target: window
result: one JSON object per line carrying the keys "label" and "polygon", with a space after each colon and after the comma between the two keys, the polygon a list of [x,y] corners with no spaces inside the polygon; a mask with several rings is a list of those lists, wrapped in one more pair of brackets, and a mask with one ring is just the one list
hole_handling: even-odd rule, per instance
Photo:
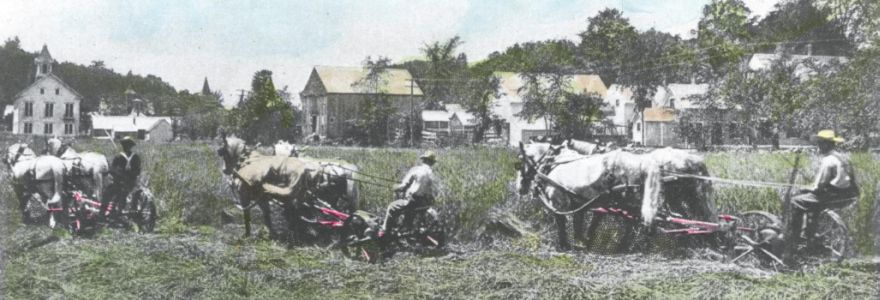
{"label": "window", "polygon": [[637,131],[641,131],[641,123],[637,123],[636,129]]}
{"label": "window", "polygon": [[25,122],[27,123],[24,123],[23,133],[27,134],[31,134],[33,131],[33,124],[29,122]]}
{"label": "window", "polygon": [[72,103],[67,103],[65,104],[65,108],[64,117],[67,118],[72,118],[74,115],[74,104]]}
{"label": "window", "polygon": [[620,106],[620,100],[618,99],[616,100],[615,101],[615,106]]}
{"label": "window", "polygon": [[669,107],[674,109],[675,107],[675,99],[673,98],[672,97],[669,101]]}
{"label": "window", "polygon": [[54,103],[47,103],[45,104],[44,117],[48,118],[53,117],[54,113]]}
{"label": "window", "polygon": [[45,123],[47,124],[44,124],[44,133],[45,135],[49,135],[53,134],[53,124],[49,123]]}
{"label": "window", "polygon": [[24,112],[24,116],[27,117],[32,117],[33,115],[33,103],[31,102],[27,102],[25,103]]}
{"label": "window", "polygon": [[60,95],[60,88],[56,88],[55,91],[55,95]]}
{"label": "window", "polygon": [[41,95],[45,93],[45,91],[43,87],[42,89],[41,87],[40,92]]}
{"label": "window", "polygon": [[64,123],[64,134],[73,134],[74,132],[74,124],[70,123],[66,123],[65,125]]}
{"label": "window", "polygon": [[[44,74],[48,73],[48,66],[47,64],[43,64],[39,67],[41,67],[41,73]],[[42,93],[42,88],[41,91]]]}

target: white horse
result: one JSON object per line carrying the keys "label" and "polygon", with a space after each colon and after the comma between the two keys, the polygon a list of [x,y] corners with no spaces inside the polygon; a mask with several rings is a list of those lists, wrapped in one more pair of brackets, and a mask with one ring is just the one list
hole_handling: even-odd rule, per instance
{"label": "white horse", "polygon": [[[64,164],[59,158],[52,156],[38,156],[25,143],[17,143],[7,147],[7,154],[4,162],[11,168],[13,179],[13,187],[19,202],[19,208],[25,221],[30,221],[26,211],[29,199],[34,196],[39,196],[47,208],[51,205],[60,207],[64,181],[65,169]],[[50,215],[50,226],[54,227],[55,220],[54,213]]]}
{"label": "white horse", "polygon": [[[568,151],[555,157],[556,161],[566,162],[549,166],[539,161],[525,159],[518,175],[517,188],[523,196],[531,191],[539,197],[548,210],[553,213],[556,221],[558,238],[558,248],[565,250],[570,248],[567,232],[567,214],[575,214],[575,221],[582,220],[585,209],[608,204],[612,199],[608,191],[620,186],[642,186],[642,192],[640,199],[619,199],[626,206],[640,210],[642,223],[646,226],[650,226],[663,202],[660,168],[653,159],[620,151],[584,156],[571,151]],[[528,156],[524,146],[520,150]],[[533,154],[539,152],[533,146]],[[532,189],[533,184],[536,188]]]}
{"label": "white horse", "polygon": [[48,148],[51,155],[61,158],[64,163],[68,178],[76,185],[86,187],[90,187],[94,197],[103,198],[104,179],[109,172],[109,166],[107,158],[102,154],[94,152],[87,152],[79,153],[74,149],[57,138],[48,139]]}

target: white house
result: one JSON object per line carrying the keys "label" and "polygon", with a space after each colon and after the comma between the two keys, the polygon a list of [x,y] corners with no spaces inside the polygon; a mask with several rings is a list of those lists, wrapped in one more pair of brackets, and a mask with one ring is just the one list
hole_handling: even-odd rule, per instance
{"label": "white house", "polygon": [[82,100],[82,96],[58,77],[51,72],[55,61],[51,56],[45,44],[40,53],[35,59],[35,75],[34,82],[15,96],[11,112],[13,116],[12,129],[13,134],[27,134],[61,136],[74,136],[80,131],[80,104]]}
{"label": "white house", "polygon": [[635,126],[632,126],[632,142],[647,146],[670,146],[679,143],[677,128],[678,119],[682,111],[700,108],[695,99],[705,94],[708,90],[708,84],[680,83],[676,83],[658,87],[651,104],[650,108],[645,109],[643,113],[634,113]]}
{"label": "white house", "polygon": [[[499,78],[500,96],[493,101],[492,112],[507,123],[506,138],[508,145],[513,146],[534,136],[545,135],[550,133],[551,124],[543,118],[537,118],[533,120],[528,120],[517,116],[522,110],[524,102],[518,90],[525,85],[520,73],[506,72],[495,72],[493,75]],[[594,93],[601,97],[606,97],[608,91],[606,86],[598,75],[577,74],[570,76],[569,87],[572,92]]]}
{"label": "white house", "polygon": [[[127,136],[141,140],[157,142],[165,142],[170,141],[174,138],[173,127],[174,122],[171,117],[163,116],[148,116],[142,113],[145,102],[140,99],[133,99],[131,114],[123,116],[108,116],[97,113],[90,114],[92,123],[92,128],[91,135],[96,138],[100,138],[107,139],[111,138],[118,139]],[[133,90],[130,94],[134,94]]]}
{"label": "white house", "polygon": [[[848,62],[847,57],[837,56],[807,55],[788,55],[789,63],[796,64],[795,69],[796,76],[803,80],[807,79],[815,73],[809,66],[810,63],[816,66],[825,66],[837,63],[844,64]],[[749,70],[756,71],[769,70],[772,64],[776,61],[784,57],[779,53],[757,53],[752,55],[748,63]]]}
{"label": "white house", "polygon": [[609,88],[606,97],[603,98],[604,105],[602,109],[606,119],[613,127],[613,133],[616,135],[629,135],[628,130],[635,121],[635,105],[632,90],[621,85],[613,84]]}

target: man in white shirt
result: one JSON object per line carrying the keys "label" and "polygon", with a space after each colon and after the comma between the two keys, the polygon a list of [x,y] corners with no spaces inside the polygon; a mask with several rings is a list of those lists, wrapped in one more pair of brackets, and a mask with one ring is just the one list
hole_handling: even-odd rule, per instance
{"label": "man in white shirt", "polygon": [[421,163],[409,170],[400,184],[395,187],[396,192],[405,191],[404,198],[392,202],[388,207],[382,230],[379,235],[382,236],[387,232],[391,232],[396,226],[397,219],[403,213],[411,209],[433,205],[434,197],[433,183],[434,177],[432,167],[436,161],[435,153],[428,151],[420,156]]}
{"label": "man in white shirt", "polygon": [[[849,205],[858,198],[859,192],[854,173],[850,163],[846,156],[834,150],[836,144],[842,142],[843,138],[836,136],[833,130],[822,130],[815,137],[819,152],[822,156],[820,166],[817,172],[815,182],[812,188],[801,190],[801,194],[792,198],[793,219],[792,223],[794,236],[799,239],[804,215],[810,212],[820,212],[825,209],[834,208],[841,208]],[[813,232],[809,228],[806,232]]]}

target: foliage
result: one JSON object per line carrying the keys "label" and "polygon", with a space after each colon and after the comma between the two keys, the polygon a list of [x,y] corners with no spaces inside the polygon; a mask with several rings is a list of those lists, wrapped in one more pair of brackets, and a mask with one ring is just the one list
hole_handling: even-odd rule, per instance
{"label": "foliage", "polygon": [[424,109],[442,109],[439,103],[462,103],[465,96],[462,92],[467,85],[467,57],[462,53],[457,53],[458,48],[464,43],[458,35],[445,41],[437,41],[425,45],[421,50],[425,56],[428,68],[418,82],[424,93],[427,101],[424,105]]}
{"label": "foliage", "polygon": [[576,47],[573,42],[566,40],[548,40],[537,42],[529,42],[521,44],[517,43],[509,47],[503,52],[494,52],[489,55],[487,59],[474,65],[472,68],[482,73],[487,72],[499,71],[518,72],[545,72],[550,71],[555,68],[564,67],[571,70],[577,69],[577,62]]}
{"label": "foliage", "polygon": [[390,59],[383,57],[378,57],[375,61],[371,57],[367,57],[364,62],[364,69],[367,71],[366,76],[353,84],[367,96],[359,108],[358,118],[355,123],[356,132],[363,132],[365,135],[353,137],[359,140],[362,144],[378,146],[383,145],[391,139],[390,136],[394,131],[389,128],[392,122],[396,110],[386,92],[385,89],[387,85],[387,70],[391,63]]}
{"label": "foliage", "polygon": [[752,33],[750,29],[753,21],[748,18],[750,11],[741,0],[713,0],[703,8],[703,15],[698,25],[697,38],[699,47],[704,50],[701,60],[705,61],[709,68],[707,77],[716,77],[722,75],[743,61],[749,51],[746,44],[751,41]]}
{"label": "foliage", "polygon": [[251,92],[245,100],[239,104],[234,112],[236,119],[237,130],[244,139],[255,143],[272,144],[278,140],[293,140],[295,132],[294,112],[292,106],[281,97],[276,89],[272,80],[272,71],[262,70],[255,73],[251,86]]}
{"label": "foliage", "polygon": [[494,124],[499,122],[498,117],[493,113],[492,109],[493,101],[500,96],[500,79],[490,73],[487,74],[476,69],[472,69],[467,84],[467,96],[464,105],[468,112],[472,113],[476,118],[477,123],[475,127],[472,142],[477,143],[482,141],[486,132]]}
{"label": "foliage", "polygon": [[620,66],[629,62],[627,57],[621,54],[627,53],[636,42],[638,35],[635,29],[623,15],[621,11],[616,9],[606,8],[593,17],[588,18],[589,25],[585,31],[580,33],[581,42],[578,47],[579,55],[583,63],[587,65],[599,75],[607,85],[615,84],[621,70]]}

